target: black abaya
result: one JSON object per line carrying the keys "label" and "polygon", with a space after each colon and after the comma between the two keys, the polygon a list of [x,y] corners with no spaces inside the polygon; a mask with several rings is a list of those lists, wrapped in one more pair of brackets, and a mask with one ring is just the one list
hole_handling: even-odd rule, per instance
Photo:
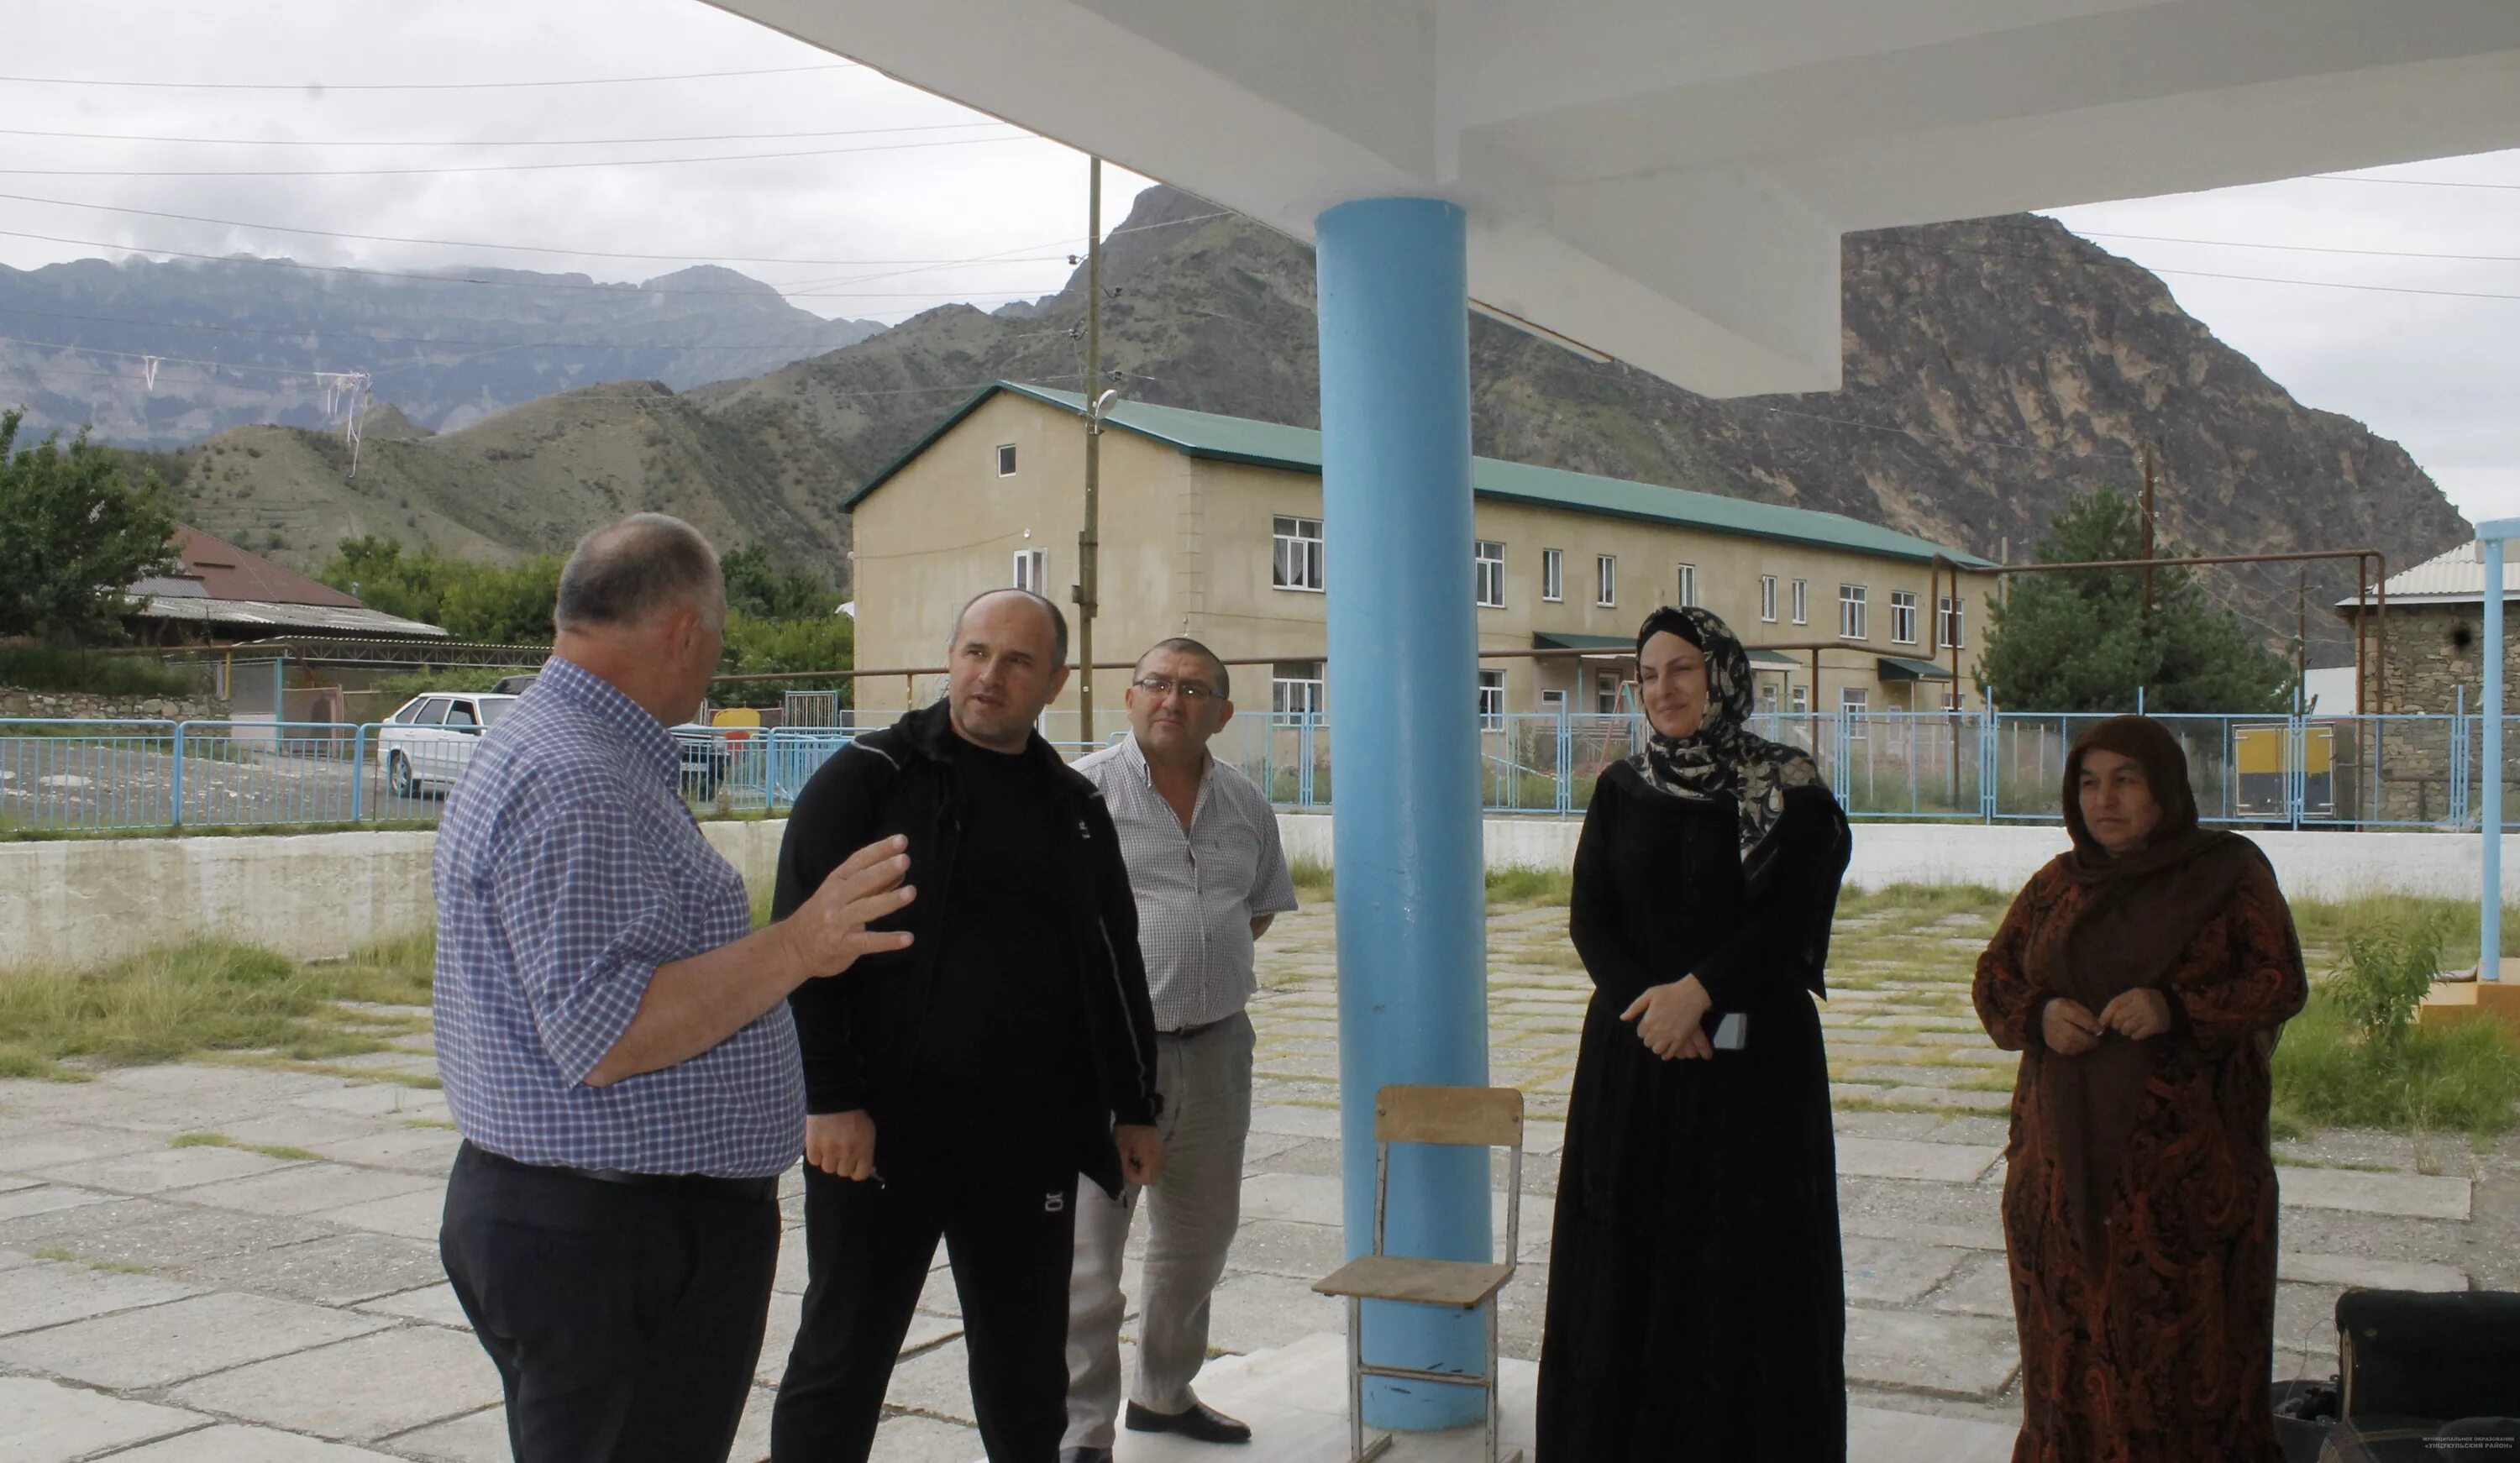
{"label": "black abaya", "polygon": [[[1539,1387],[1537,1463],[1621,1463],[1683,1459],[1838,1463],[1845,1458],[1844,1293],[1825,1057],[1814,999],[1848,847],[1845,820],[1824,786],[1788,789],[1772,875],[1754,899],[1744,887],[1735,814],[1728,802],[1689,802],[1650,790],[1624,763],[1603,776],[1588,813],[1573,872],[1572,938],[1598,987],[1585,1022],[1562,1159]],[[1698,1060],[1661,1060],[1619,1016],[1644,989],[1695,974],[1715,998],[1707,1030],[1728,1010],[1747,1013],[1747,1048]]]}

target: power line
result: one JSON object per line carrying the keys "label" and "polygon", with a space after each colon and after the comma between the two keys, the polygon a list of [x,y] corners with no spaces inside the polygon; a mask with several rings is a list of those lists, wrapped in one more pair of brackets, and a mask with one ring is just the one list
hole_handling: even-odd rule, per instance
{"label": "power line", "polygon": [[652,253],[377,235],[261,223],[100,203],[0,193],[0,200],[102,211],[234,228],[348,241],[551,254],[566,257],[688,263],[721,262],[853,267],[874,261],[780,256],[749,256],[719,252]]}
{"label": "power line", "polygon": [[1047,141],[1026,132],[1009,136],[954,139],[835,148],[675,157],[611,158],[397,167],[312,169],[277,168],[211,169],[99,169],[0,167],[0,175],[17,176],[105,178],[230,178],[414,176],[696,164],[788,159],[892,152]]}
{"label": "power line", "polygon": [[2377,177],[2349,174],[2319,173],[2306,176],[2314,180],[2396,186],[2520,192],[2520,183],[2469,182],[2447,180]]}
{"label": "power line", "polygon": [[2199,239],[2094,231],[2073,230],[2079,237],[2128,241],[2371,257],[2414,258],[2459,262],[2503,262],[2520,263],[2520,255],[2500,254],[2468,254],[2435,251],[2376,249],[2239,241]]}
{"label": "power line", "polygon": [[837,61],[794,66],[710,71],[662,75],[498,81],[343,83],[308,82],[218,82],[0,75],[0,83],[151,89],[278,91],[293,92],[478,90],[616,85],[747,77],[865,68],[860,63]]}
{"label": "power line", "polygon": [[758,140],[788,140],[1012,126],[993,119],[965,122],[804,131],[705,134],[668,137],[528,139],[364,140],[329,138],[264,139],[80,132],[0,127],[0,135],[78,140],[261,147],[368,148],[475,148],[660,145]]}

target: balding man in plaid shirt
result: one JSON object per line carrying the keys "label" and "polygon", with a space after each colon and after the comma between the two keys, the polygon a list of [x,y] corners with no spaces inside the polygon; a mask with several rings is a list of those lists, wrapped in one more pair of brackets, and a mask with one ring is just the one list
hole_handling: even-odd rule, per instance
{"label": "balding man in plaid shirt", "polygon": [[1207,743],[1233,715],[1227,668],[1198,641],[1172,638],[1146,652],[1125,694],[1131,736],[1074,764],[1102,791],[1112,815],[1139,912],[1139,940],[1155,1015],[1165,1167],[1151,1186],[1130,1185],[1116,1203],[1090,1185],[1079,1185],[1070,1297],[1068,1423],[1061,1463],[1109,1463],[1121,1393],[1118,1330],[1126,1305],[1118,1282],[1131,1217],[1142,1193],[1149,1196],[1151,1227],[1146,1258],[1139,1362],[1124,1419],[1129,1428],[1223,1444],[1248,1441],[1248,1427],[1198,1402],[1191,1384],[1206,1359],[1211,1298],[1238,1225],[1243,1150],[1250,1123],[1253,1032],[1243,1007],[1256,987],[1253,945],[1277,913],[1296,908],[1273,810],[1256,785],[1208,755]]}
{"label": "balding man in plaid shirt", "polygon": [[720,659],[726,603],[716,556],[696,530],[672,517],[644,513],[587,535],[562,572],[553,656],[509,715],[484,734],[446,809],[436,843],[435,1044],[445,1090],[463,1138],[447,1187],[440,1250],[457,1297],[503,1379],[512,1452],[522,1463],[723,1463],[736,1433],[760,1347],[779,1246],[778,1178],[801,1154],[805,1106],[788,993],[912,938],[865,929],[911,900],[900,839],[859,850],[788,920],[754,934],[742,880],[706,841],[678,792],[679,753],[667,727],[694,716]]}

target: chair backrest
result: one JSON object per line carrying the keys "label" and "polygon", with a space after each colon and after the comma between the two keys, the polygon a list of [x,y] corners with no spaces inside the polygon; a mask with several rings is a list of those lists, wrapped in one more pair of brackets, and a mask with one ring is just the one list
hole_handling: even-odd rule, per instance
{"label": "chair backrest", "polygon": [[1524,1112],[1524,1096],[1517,1088],[1393,1085],[1377,1091],[1375,1132],[1377,1152],[1372,1254],[1383,1255],[1388,1193],[1390,1144],[1403,1143],[1506,1148],[1508,1155],[1506,1260],[1510,1264],[1519,1251],[1519,1202]]}
{"label": "chair backrest", "polygon": [[1415,1086],[1388,1086],[1377,1093],[1375,1134],[1377,1141],[1521,1148],[1525,1099],[1519,1090],[1508,1087]]}

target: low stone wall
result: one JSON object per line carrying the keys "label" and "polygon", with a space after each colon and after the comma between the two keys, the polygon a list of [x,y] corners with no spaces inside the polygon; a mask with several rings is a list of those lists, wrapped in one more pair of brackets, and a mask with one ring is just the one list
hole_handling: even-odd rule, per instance
{"label": "low stone wall", "polygon": [[[90,964],[205,935],[224,936],[305,959],[337,957],[358,947],[424,930],[434,916],[429,868],[435,834],[426,831],[351,831],[300,835],[0,842],[0,967],[21,963]],[[2272,832],[2249,834],[2267,851],[2288,894],[2327,900],[2379,891],[2469,901],[2480,889],[2482,842],[2478,836],[2414,832]],[[2016,888],[2067,844],[2061,827],[1858,822],[1847,887],[1865,891],[1903,883]],[[1568,868],[1581,826],[1578,820],[1491,819],[1485,824],[1489,867]],[[757,892],[771,887],[786,822],[726,820],[702,823],[706,835]],[[1330,820],[1327,815],[1280,815],[1282,837],[1291,862],[1331,863]],[[2520,834],[2503,840],[2503,899],[2520,902]]]}
{"label": "low stone wall", "polygon": [[44,691],[0,687],[0,718],[50,718],[167,721],[225,720],[232,714],[228,700],[211,696],[138,696]]}

